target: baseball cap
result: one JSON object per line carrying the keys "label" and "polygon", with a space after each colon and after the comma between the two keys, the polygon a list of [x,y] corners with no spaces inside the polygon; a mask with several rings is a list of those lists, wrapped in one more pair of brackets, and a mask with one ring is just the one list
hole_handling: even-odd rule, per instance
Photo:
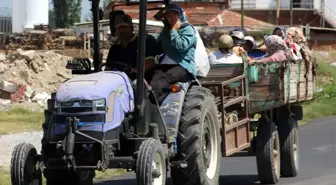
{"label": "baseball cap", "polygon": [[176,12],[181,16],[183,14],[183,10],[182,9],[179,5],[175,4],[168,4],[166,8],[166,13],[172,11]]}
{"label": "baseball cap", "polygon": [[115,19],[115,27],[117,28],[121,26],[132,26],[132,19],[129,15],[125,14],[121,14],[123,15],[118,15]]}
{"label": "baseball cap", "polygon": [[245,36],[244,38],[245,42],[248,41],[252,43],[253,47],[255,47],[255,41],[253,37],[249,36]]}
{"label": "baseball cap", "polygon": [[235,30],[237,31],[232,31],[230,35],[231,37],[235,37],[241,40],[244,39],[244,35],[245,36],[243,32],[239,30]]}

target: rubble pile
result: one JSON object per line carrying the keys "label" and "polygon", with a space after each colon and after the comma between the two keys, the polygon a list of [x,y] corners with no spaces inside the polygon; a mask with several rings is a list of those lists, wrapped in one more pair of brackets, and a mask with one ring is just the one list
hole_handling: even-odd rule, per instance
{"label": "rubble pile", "polygon": [[63,29],[59,29],[57,30],[32,30],[28,32],[24,33],[4,34],[0,35],[0,49],[7,50],[14,50],[20,48],[24,50],[50,50],[73,49],[84,49],[84,37],[75,35],[71,31]]}
{"label": "rubble pile", "polygon": [[51,92],[54,92],[59,86],[63,82],[71,77],[71,71],[65,68],[67,61],[72,59],[70,57],[61,55],[53,51],[53,50],[45,52],[32,50],[24,51],[20,49],[11,52],[4,57],[4,55],[0,55],[0,107],[11,103],[24,101],[35,102],[43,106],[45,105],[46,101],[50,96]]}

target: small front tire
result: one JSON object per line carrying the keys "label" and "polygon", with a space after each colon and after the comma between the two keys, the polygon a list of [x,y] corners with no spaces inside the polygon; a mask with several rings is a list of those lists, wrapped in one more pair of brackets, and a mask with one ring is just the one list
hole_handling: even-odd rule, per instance
{"label": "small front tire", "polygon": [[12,154],[11,165],[11,179],[12,185],[42,185],[42,176],[41,171],[36,169],[37,159],[37,152],[35,148],[32,144],[28,143],[23,143],[16,145]]}
{"label": "small front tire", "polygon": [[136,164],[136,172],[137,184],[140,185],[165,185],[166,181],[166,161],[164,149],[161,143],[157,140],[153,138],[151,138],[146,140],[142,143],[140,147]]}

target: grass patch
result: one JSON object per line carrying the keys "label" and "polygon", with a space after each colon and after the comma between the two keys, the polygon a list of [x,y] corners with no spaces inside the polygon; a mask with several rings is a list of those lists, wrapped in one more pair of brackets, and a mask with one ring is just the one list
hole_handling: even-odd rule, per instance
{"label": "grass patch", "polygon": [[6,134],[25,131],[32,130],[42,130],[41,126],[43,122],[44,118],[44,114],[41,112],[36,112],[30,111],[24,108],[16,107],[8,111],[2,112],[0,112],[0,134]]}
{"label": "grass patch", "polygon": [[303,103],[303,107],[304,115],[303,119],[300,123],[300,126],[310,120],[324,117],[332,115],[336,115],[336,108],[335,110],[336,104],[336,67],[331,66],[328,62],[336,58],[336,51],[330,51],[328,52],[315,52],[314,54],[318,61],[317,73],[317,77],[316,82],[317,92],[315,92],[314,99],[313,101]]}
{"label": "grass patch", "polygon": [[0,185],[10,185],[11,183],[10,174],[9,169],[1,168],[0,169]]}
{"label": "grass patch", "polygon": [[[103,172],[98,172],[97,170],[95,180],[109,179],[108,178],[110,177],[117,176],[122,174],[126,172],[125,170],[121,169],[110,169]],[[11,185],[11,183],[10,170],[7,168],[0,168],[0,185]],[[45,185],[46,183],[45,179],[46,178],[42,177],[43,179],[43,183],[41,184]]]}

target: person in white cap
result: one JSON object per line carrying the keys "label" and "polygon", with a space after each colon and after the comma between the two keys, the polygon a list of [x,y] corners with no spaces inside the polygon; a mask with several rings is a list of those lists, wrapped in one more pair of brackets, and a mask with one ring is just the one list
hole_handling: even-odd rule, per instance
{"label": "person in white cap", "polygon": [[253,37],[251,36],[245,36],[244,38],[244,42],[243,47],[245,51],[249,52],[253,51],[252,50],[255,46],[255,42]]}

